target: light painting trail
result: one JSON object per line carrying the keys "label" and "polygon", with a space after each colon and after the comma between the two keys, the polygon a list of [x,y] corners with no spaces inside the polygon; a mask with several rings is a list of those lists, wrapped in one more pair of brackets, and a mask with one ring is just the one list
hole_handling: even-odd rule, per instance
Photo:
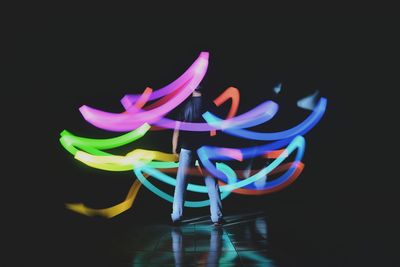
{"label": "light painting trail", "polygon": [[[233,193],[247,195],[261,195],[279,191],[293,183],[300,175],[304,167],[302,160],[306,144],[303,136],[319,122],[326,111],[327,99],[322,97],[317,102],[313,96],[314,105],[306,105],[312,112],[303,121],[289,129],[276,132],[257,132],[247,129],[268,122],[278,113],[278,104],[268,100],[241,114],[237,114],[240,100],[239,90],[233,86],[228,88],[212,101],[218,107],[231,99],[229,111],[224,120],[208,111],[203,114],[204,123],[190,123],[173,120],[165,117],[193,93],[195,89],[201,82],[207,71],[209,54],[203,51],[190,67],[175,81],[157,90],[147,87],[142,94],[127,94],[121,100],[124,110],[120,113],[111,113],[83,105],[79,110],[86,121],[100,129],[116,132],[127,132],[113,138],[97,139],[77,136],[66,130],[61,132],[60,143],[77,160],[88,166],[105,171],[131,171],[136,177],[124,201],[108,208],[98,209],[90,208],[81,203],[67,203],[66,208],[87,216],[100,216],[111,218],[131,208],[142,185],[166,201],[173,202],[173,196],[157,187],[151,182],[153,178],[174,187],[176,183],[176,174],[178,166],[178,159],[174,154],[137,147],[125,155],[114,155],[106,150],[113,149],[132,144],[148,132],[172,129],[178,124],[180,131],[209,131],[211,136],[215,136],[218,131],[240,138],[268,142],[257,146],[240,148],[226,147],[202,146],[196,151],[200,162],[196,161],[196,168],[189,169],[189,174],[196,176],[212,175],[219,180],[222,200]],[[271,159],[261,170],[238,170],[231,167],[229,162],[256,158]],[[208,206],[210,200],[185,201],[185,206],[196,208]],[[195,193],[207,194],[207,188],[202,185],[189,183],[187,189]],[[243,178],[242,172],[249,173]]]}

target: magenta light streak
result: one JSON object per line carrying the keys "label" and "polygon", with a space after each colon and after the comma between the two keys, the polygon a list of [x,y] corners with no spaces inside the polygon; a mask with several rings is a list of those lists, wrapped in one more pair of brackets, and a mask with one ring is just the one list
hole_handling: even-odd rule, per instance
{"label": "magenta light streak", "polygon": [[213,126],[207,123],[200,123],[182,122],[173,120],[166,118],[161,118],[152,124],[157,126],[170,129],[174,129],[176,123],[180,122],[179,130],[190,131],[206,131],[223,129],[230,128],[247,128],[255,126],[263,123],[271,119],[276,113],[278,109],[278,105],[272,101],[266,101],[255,108],[247,112],[235,117],[219,122]]}
{"label": "magenta light streak", "polygon": [[[197,67],[196,66],[198,60],[202,57],[207,59],[208,61],[209,53],[207,52],[201,52],[200,56],[199,57],[181,76],[171,83],[153,92],[148,100],[150,101],[153,100],[160,98],[173,92],[178,88],[184,85],[184,83],[190,79],[193,75],[192,70]],[[121,102],[125,109],[127,110],[142,96],[139,94],[126,94],[121,100]]]}
{"label": "magenta light streak", "polygon": [[86,121],[99,128],[107,130],[119,132],[134,130],[138,124],[146,123],[152,123],[176,107],[186,99],[196,88],[200,83],[206,73],[208,65],[208,52],[202,52],[197,60],[192,65],[189,69],[192,77],[186,85],[182,87],[180,91],[169,101],[151,110],[141,112],[129,113],[111,113],[92,108],[84,105],[79,109]]}

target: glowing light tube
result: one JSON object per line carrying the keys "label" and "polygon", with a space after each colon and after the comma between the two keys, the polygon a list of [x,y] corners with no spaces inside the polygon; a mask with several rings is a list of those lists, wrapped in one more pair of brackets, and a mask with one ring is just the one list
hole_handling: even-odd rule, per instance
{"label": "glowing light tube", "polygon": [[[271,163],[257,173],[241,181],[237,181],[236,173],[227,165],[222,163],[217,163],[217,168],[228,177],[228,184],[220,187],[221,192],[229,192],[251,184],[260,179],[267,174],[273,171],[285,158],[283,157],[278,157]],[[288,146],[285,150],[286,154],[291,154],[296,148],[297,150],[295,161],[285,174],[276,179],[267,183],[263,186],[255,189],[260,190],[275,190],[286,184],[290,177],[294,175],[298,164],[303,156],[305,142],[303,136],[297,136]],[[161,197],[169,201],[173,201],[173,197],[169,195],[157,188],[148,181],[140,178],[143,171],[157,179],[173,186],[177,183],[175,179],[138,161],[135,165],[134,171],[139,180],[151,191]],[[189,184],[186,190],[202,193],[206,193],[208,189],[204,186]]]}
{"label": "glowing light tube", "polygon": [[[270,120],[276,113],[278,109],[278,105],[272,101],[266,101],[253,109],[241,115],[226,120],[222,120],[217,123],[213,123],[213,125],[206,123],[199,123],[185,122],[177,121],[165,118],[161,118],[157,121],[152,122],[152,124],[161,127],[165,128],[174,129],[177,122],[180,124],[179,129],[183,131],[209,131],[236,127],[245,128],[255,126],[266,122]],[[205,112],[202,117],[215,116],[209,112]]]}
{"label": "glowing light tube", "polygon": [[[114,217],[124,212],[132,207],[137,196],[139,190],[142,184],[138,178],[133,184],[130,189],[124,201],[113,206],[107,208],[103,208],[99,209],[91,208],[82,203],[67,203],[66,206],[69,209],[80,214],[88,216],[100,216],[108,218]],[[235,193],[249,195],[257,195],[266,194],[280,190],[284,188],[294,182],[302,171],[304,165],[301,162],[297,164],[296,172],[289,178],[287,182],[278,187],[273,188],[273,190],[269,189],[263,190],[252,190],[244,189],[240,188],[233,191]],[[285,170],[292,165],[288,163],[283,166],[278,166],[271,174]],[[177,168],[172,169],[163,169],[163,171],[171,172],[172,170],[176,175]],[[189,173],[193,175],[196,169],[190,168]],[[197,202],[196,205],[205,205],[209,205],[209,203],[203,203]],[[148,174],[147,173],[143,175],[143,178],[147,178]],[[232,174],[232,178],[234,178],[236,174]]]}
{"label": "glowing light tube", "polygon": [[[250,139],[255,140],[261,140],[265,141],[270,140],[277,140],[287,138],[298,135],[304,134],[314,127],[319,121],[322,117],[325,111],[327,102],[326,98],[321,98],[318,104],[315,108],[313,112],[301,123],[290,129],[278,132],[272,133],[260,133],[252,131],[242,129],[234,128],[228,128],[224,129],[225,132],[238,137]],[[206,121],[212,125],[216,125],[222,121],[222,119],[210,115],[205,117]]]}
{"label": "glowing light tube", "polygon": [[[169,160],[173,159],[173,155],[165,153],[153,151],[137,149],[132,152],[127,154],[128,155],[124,157],[120,156],[95,156],[82,152],[78,152],[75,158],[81,161],[90,166],[107,170],[117,171],[122,170],[131,170],[134,162],[140,159],[142,163],[145,158],[149,162],[156,158],[159,160]],[[233,158],[237,160],[241,160],[241,155],[240,150],[230,149],[224,148],[220,148],[218,151],[224,155],[232,154],[226,158]],[[150,163],[150,165],[161,167],[167,167],[165,164],[162,166],[160,162],[152,162],[153,164]],[[280,151],[286,158],[287,154],[285,150]],[[177,163],[173,165],[168,167],[176,167]],[[110,165],[110,163],[114,163],[116,165]],[[203,191],[206,191],[205,187]]]}
{"label": "glowing light tube", "polygon": [[[229,87],[218,97],[213,101],[216,106],[218,107],[228,100],[228,98],[232,100],[230,109],[226,118],[227,119],[233,118],[236,114],[239,106],[240,96],[239,90],[237,88],[233,87]],[[211,137],[216,135],[216,130],[212,130],[210,133]]]}
{"label": "glowing light tube", "polygon": [[[260,179],[273,169],[279,164],[292,152],[295,147],[299,147],[298,148],[295,161],[301,161],[304,152],[305,142],[304,138],[301,136],[296,136],[290,143],[286,149],[282,151],[281,155],[269,165],[265,168],[273,168],[266,172],[264,171],[257,174],[258,179]],[[228,179],[223,172],[222,172],[211,162],[210,158],[225,159],[229,159],[226,154],[221,155],[217,154],[211,155],[207,155],[207,150],[203,148],[198,149],[198,155],[201,161],[209,173],[226,183],[227,183]],[[260,153],[265,155],[265,151],[257,151],[253,146],[252,148],[240,149],[242,156],[247,156],[248,153],[255,155]],[[259,190],[262,189],[267,189],[265,186],[259,187],[249,183],[241,184],[241,187],[245,187],[249,189]],[[213,149],[208,151],[208,152],[212,151],[219,152],[215,148],[211,148]],[[270,147],[277,144],[270,144],[269,143]],[[268,146],[264,146],[264,148],[269,148]],[[243,181],[247,181],[247,179]]]}
{"label": "glowing light tube", "polygon": [[[285,163],[285,164],[279,166],[270,173],[271,175],[277,173],[288,170],[288,171],[278,178],[282,180],[273,186],[268,185],[265,181],[266,188],[259,188],[247,189],[243,187],[234,190],[233,192],[236,193],[246,195],[263,195],[271,193],[276,192],[285,188],[294,182],[302,172],[304,168],[304,164],[301,162],[296,161],[296,162]],[[225,183],[220,182],[222,186]]]}
{"label": "glowing light tube", "polygon": [[[176,184],[176,180],[160,172],[154,172],[157,171],[146,166],[135,166],[134,171],[136,176],[145,187],[158,196],[172,203],[173,201],[173,196],[172,196],[156,187],[151,183],[143,176],[142,171],[147,171],[152,172],[155,176],[153,177],[159,178],[164,181],[168,181],[169,184],[174,185]],[[209,206],[210,202],[208,199],[201,201],[185,201],[184,206],[188,207],[197,208]],[[187,190],[192,191],[202,190],[204,187],[203,191],[207,192],[206,186],[201,186],[189,184]],[[227,171],[226,175],[229,177],[230,181],[236,180],[236,175],[234,171],[228,167],[231,171]],[[221,199],[226,198],[231,192],[221,192]]]}
{"label": "glowing light tube", "polygon": [[240,98],[240,94],[238,89],[234,87],[229,87],[219,96],[213,101],[215,105],[219,107],[221,105],[229,99],[233,100],[232,101],[231,107],[228,113],[227,118],[228,119],[234,117],[237,112],[239,105]]}
{"label": "glowing light tube", "polygon": [[[234,87],[229,87],[222,92],[214,101],[215,105],[219,106],[226,102],[227,100],[231,99],[232,101],[229,111],[226,118],[227,119],[233,118],[236,115],[240,99],[240,94],[238,89]],[[151,94],[151,88],[146,88],[146,89],[139,99],[135,102],[134,106],[138,109],[144,106],[144,102],[148,100],[148,94]],[[165,124],[173,126],[178,121],[166,120],[164,118],[160,118],[159,124],[163,125]],[[168,129],[161,126],[157,126],[153,124],[153,126],[149,129],[152,131],[156,131]],[[146,110],[150,109],[154,105],[151,105],[144,108]],[[134,110],[136,113],[140,110],[136,110],[132,107],[129,111]],[[216,130],[212,130],[213,133],[210,135],[214,135],[215,131]],[[207,123],[208,127],[210,127]]]}
{"label": "glowing light tube", "polygon": [[[66,130],[60,133],[61,137],[62,143],[67,146],[72,145],[77,145],[82,144],[86,146],[90,146],[99,149],[109,149],[114,148],[125,145],[134,141],[144,136],[150,128],[150,124],[144,123],[143,125],[136,129],[130,132],[117,137],[105,139],[98,139],[79,137],[74,135]],[[70,149],[66,148],[68,151]]]}
{"label": "glowing light tube", "polygon": [[[132,170],[133,166],[132,162],[139,159],[148,161],[151,166],[158,168],[173,168],[178,166],[178,163],[171,161],[177,161],[176,155],[155,151],[139,149],[136,149],[124,156],[114,155],[89,146],[84,143],[75,144],[70,140],[66,140],[62,138],[60,140],[62,144],[70,153],[74,155],[76,159],[91,167],[103,170],[112,171],[127,171]],[[149,160],[162,160],[166,162],[152,161]],[[78,147],[84,150],[76,149]]]}
{"label": "glowing light tube", "polygon": [[[191,78],[192,78],[193,74],[192,70],[196,68],[197,66],[197,59],[181,76],[171,83],[157,90],[155,90],[149,98],[150,101],[153,100],[160,98],[174,92],[177,88],[181,87],[187,81]],[[125,109],[129,109],[133,103],[137,101],[141,96],[142,95],[134,94],[126,94],[121,100],[121,102]],[[209,52],[202,52],[199,57],[199,58],[203,57],[208,59],[209,54],[207,53]]]}
{"label": "glowing light tube", "polygon": [[233,118],[225,120],[219,120],[217,124],[213,118],[219,118],[209,112],[205,112],[202,116],[207,121],[209,120],[214,127],[217,127],[223,130],[229,128],[246,128],[255,126],[264,123],[268,121],[274,117],[278,110],[278,106],[275,102],[271,101],[266,101],[261,104],[247,112]]}
{"label": "glowing light tube", "polygon": [[147,87],[134,104],[132,104],[129,108],[125,109],[128,111],[126,112],[132,113],[140,111],[140,109],[144,107],[145,105],[149,100],[151,96],[153,91],[151,88]]}
{"label": "glowing light tube", "polygon": [[[281,163],[282,163],[285,157],[278,157],[258,173],[247,178],[241,181],[234,183],[230,183],[224,186],[220,187],[220,190],[223,191],[227,190],[230,191],[249,185],[262,178],[269,173],[274,169]],[[291,154],[297,148],[296,158],[295,156],[295,162],[300,162],[303,156],[304,152],[305,141],[302,136],[296,136],[286,149],[285,149],[287,154]],[[283,183],[293,174],[294,170],[293,168],[289,168],[290,172],[286,175],[281,176],[281,177],[274,180],[266,183],[262,188],[253,188],[259,190],[272,188],[278,186]]]}
{"label": "glowing light tube", "polygon": [[[127,171],[132,169],[135,161],[139,161],[145,162],[149,164],[155,160],[165,161],[168,162],[172,162],[177,160],[176,156],[172,154],[156,151],[144,150],[140,149],[136,149],[125,156],[117,156],[113,155],[107,156],[94,156],[89,154],[82,151],[78,151],[74,158],[84,163],[89,166],[99,169],[111,171]],[[164,167],[164,168],[168,166],[167,164],[161,165],[159,161],[158,165]]]}
{"label": "glowing light tube", "polygon": [[108,218],[111,218],[116,216],[131,208],[137,196],[139,190],[142,185],[139,180],[135,180],[128,193],[124,201],[116,205],[106,208],[99,209],[91,208],[82,203],[67,203],[66,206],[69,209],[80,214],[88,216],[100,216]]}
{"label": "glowing light tube", "polygon": [[208,64],[208,53],[203,52],[198,59],[191,67],[191,69],[193,76],[183,88],[176,94],[174,98],[162,105],[150,110],[138,113],[131,114],[127,113],[110,113],[98,110],[84,105],[79,109],[84,118],[93,125],[99,128],[112,131],[129,131],[137,127],[137,123],[150,123],[158,119],[170,111],[184,101],[195,89],[200,83],[206,72]]}
{"label": "glowing light tube", "polygon": [[[200,161],[205,168],[204,172],[219,179],[222,198],[226,198],[229,194],[234,193],[249,195],[260,195],[278,191],[293,183],[303,170],[304,165],[301,161],[304,153],[305,141],[301,135],[305,134],[317,124],[325,113],[327,102],[326,98],[322,98],[316,103],[317,95],[298,101],[298,106],[303,108],[312,109],[312,113],[302,122],[288,130],[270,133],[262,133],[246,129],[269,121],[278,112],[278,105],[271,101],[266,101],[252,109],[236,117],[240,98],[238,88],[230,87],[214,100],[215,106],[220,106],[228,100],[233,100],[225,120],[209,112],[202,114],[207,123],[195,123],[181,122],[164,118],[167,114],[188,98],[202,80],[207,70],[208,64],[208,52],[202,52],[192,65],[177,79],[163,88],[154,91],[148,86],[141,95],[126,95],[120,100],[126,110],[121,113],[110,113],[86,106],[80,107],[80,112],[87,121],[97,127],[103,129],[118,132],[131,131],[120,136],[104,139],[95,139],[76,136],[66,130],[61,133],[60,141],[63,147],[78,160],[87,165],[98,169],[110,171],[128,171],[133,170],[137,177],[125,200],[118,204],[104,209],[96,209],[90,208],[81,203],[67,203],[67,208],[88,216],[98,215],[110,218],[117,215],[131,207],[142,184],[151,191],[167,201],[172,202],[173,197],[155,186],[147,177],[149,176],[175,187],[176,179],[166,174],[177,172],[178,165],[176,156],[172,154],[143,149],[135,149],[125,155],[116,155],[103,151],[125,145],[135,141],[150,130],[173,129],[178,123],[182,131],[210,131],[210,135],[215,135],[218,129],[235,136],[248,139],[274,142],[254,147],[242,148],[213,147],[207,146],[200,147],[197,152]],[[225,160],[229,161],[234,160],[240,161],[257,156],[261,156],[274,160],[260,170],[250,170],[246,177],[239,180],[240,175],[228,165],[218,161]],[[184,206],[193,207],[203,207],[209,205],[209,200],[202,201],[186,201]],[[194,184],[188,184],[188,190],[198,193],[207,193],[207,187]],[[295,158],[293,162],[283,164],[284,160],[296,150]],[[281,174],[271,180],[266,180],[267,174]],[[204,176],[203,171],[196,160],[199,173]],[[191,167],[190,172],[195,173],[196,169]],[[148,105],[151,100],[156,101]]]}
{"label": "glowing light tube", "polygon": [[[221,121],[221,122],[212,126],[207,123],[200,123],[182,122],[165,118],[158,118],[158,120],[152,122],[153,125],[164,128],[173,129],[175,128],[176,123],[180,123],[180,130],[185,131],[212,131],[218,129],[223,129],[231,127],[235,127],[246,128],[258,125],[266,122],[270,120],[276,113],[278,109],[278,105],[272,101],[267,101],[245,113],[233,118]],[[236,112],[237,108],[232,107],[230,113],[228,117]],[[215,116],[211,113],[207,112],[202,116]],[[141,122],[142,121],[138,121],[135,125]],[[221,99],[220,101],[217,103],[221,103]]]}
{"label": "glowing light tube", "polygon": [[[202,146],[197,150],[197,154],[201,162],[212,175],[220,179],[225,182],[227,181],[227,177],[224,176],[224,173],[220,172],[210,160],[230,160],[235,159],[231,153],[231,152],[220,147]],[[254,157],[265,154],[271,151],[282,148],[291,142],[293,140],[288,138],[270,143],[265,145],[258,146],[245,148],[237,148],[240,152],[241,160],[246,159],[250,157]]]}
{"label": "glowing light tube", "polygon": [[[86,216],[101,216],[107,218],[112,218],[124,212],[132,207],[137,196],[139,190],[142,184],[141,184],[140,180],[136,179],[129,191],[124,201],[122,202],[107,208],[102,208],[98,209],[94,208],[90,208],[83,203],[67,203],[66,208]],[[165,169],[162,169],[162,171],[175,173],[176,175],[177,170],[177,166]],[[188,173],[193,175],[199,171],[194,168],[190,168]],[[148,176],[148,174],[143,175],[146,179]]]}
{"label": "glowing light tube", "polygon": [[[131,170],[133,165],[134,161],[138,160],[142,161],[146,159],[147,163],[154,160],[171,161],[177,159],[171,154],[154,151],[144,150],[140,149],[136,149],[125,156],[116,156],[108,154],[99,156],[91,155],[82,151],[78,151],[75,156],[76,159],[81,161],[90,166],[101,169],[105,170],[118,171],[124,171]],[[242,155],[241,150],[235,149],[222,148],[214,149],[216,151],[221,155],[219,159],[231,159],[242,160]],[[112,147],[116,145],[115,143],[111,145],[104,142],[106,140],[91,140],[93,139],[74,137],[78,140],[82,142],[86,141],[85,146],[89,143],[93,145],[105,147]],[[114,138],[111,140],[121,140],[121,138]],[[251,148],[253,151],[253,157],[255,154],[255,149]],[[159,167],[163,166],[159,163],[157,163]],[[94,142],[96,141],[102,141],[100,142]],[[64,136],[66,135],[64,132]]]}
{"label": "glowing light tube", "polygon": [[[89,166],[99,169],[111,171],[127,171],[132,170],[132,160],[137,159],[151,161],[150,165],[159,168],[172,168],[177,166],[177,163],[171,161],[177,161],[176,155],[155,151],[139,149],[136,149],[132,151],[125,156],[118,156],[99,150],[100,149],[109,149],[124,145],[134,141],[143,136],[148,130],[150,126],[145,124],[134,131],[128,133],[115,138],[103,139],[97,139],[78,137],[67,131],[62,131],[60,141],[64,148],[72,154],[78,160]],[[158,162],[157,160],[165,161],[163,162]],[[83,149],[83,151],[78,149],[77,148]]]}

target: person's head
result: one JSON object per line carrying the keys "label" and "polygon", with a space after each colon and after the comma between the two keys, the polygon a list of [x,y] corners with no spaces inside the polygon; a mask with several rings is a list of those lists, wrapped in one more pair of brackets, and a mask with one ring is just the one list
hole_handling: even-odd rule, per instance
{"label": "person's head", "polygon": [[202,87],[201,86],[197,86],[197,88],[193,91],[192,96],[193,97],[198,97],[202,96],[202,92],[201,91]]}

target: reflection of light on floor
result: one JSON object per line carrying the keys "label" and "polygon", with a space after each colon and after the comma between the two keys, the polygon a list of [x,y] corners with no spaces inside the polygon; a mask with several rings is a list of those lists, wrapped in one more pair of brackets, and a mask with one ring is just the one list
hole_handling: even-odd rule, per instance
{"label": "reflection of light on floor", "polygon": [[[263,215],[263,213],[261,212],[257,212],[253,213],[250,213],[238,215],[234,215],[226,216],[224,217],[226,221],[230,224],[238,222],[240,222],[238,223],[246,221],[243,219],[245,218]],[[200,216],[202,217],[198,217],[189,219],[182,220],[182,223],[185,224],[196,224],[209,223],[211,224],[210,216]],[[223,225],[225,226],[229,225],[227,224]]]}
{"label": "reflection of light on floor", "polygon": [[263,237],[267,238],[267,227],[266,220],[262,218],[257,218],[256,221],[256,227],[259,233],[263,235]]}
{"label": "reflection of light on floor", "polygon": [[132,242],[117,242],[129,247],[122,250],[128,251],[131,258],[130,262],[131,266],[141,266],[154,265],[165,266],[169,265],[190,266],[256,266],[275,266],[280,261],[279,256],[275,255],[268,241],[267,219],[264,213],[259,212],[253,213],[233,215],[224,217],[227,222],[223,227],[214,227],[211,222],[208,215],[189,219],[180,227],[165,225],[149,225],[141,227],[136,226],[135,232],[128,235]]}

